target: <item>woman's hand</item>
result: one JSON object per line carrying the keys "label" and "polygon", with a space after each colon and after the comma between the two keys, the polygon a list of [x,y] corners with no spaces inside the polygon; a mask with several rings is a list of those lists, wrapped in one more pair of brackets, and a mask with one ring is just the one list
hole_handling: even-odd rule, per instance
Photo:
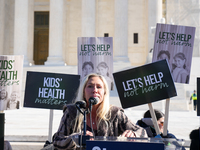
{"label": "woman's hand", "polygon": [[91,136],[93,136],[93,133],[87,130],[86,133],[86,135]]}
{"label": "woman's hand", "polygon": [[126,132],[125,130],[121,136],[122,137],[136,137],[136,134],[131,130],[126,130]]}

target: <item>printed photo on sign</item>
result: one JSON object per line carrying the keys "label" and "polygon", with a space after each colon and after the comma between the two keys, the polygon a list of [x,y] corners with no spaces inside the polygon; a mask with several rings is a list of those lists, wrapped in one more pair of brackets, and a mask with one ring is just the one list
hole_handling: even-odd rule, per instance
{"label": "printed photo on sign", "polygon": [[157,23],[154,43],[153,54],[152,62],[165,59],[168,61],[170,69],[174,82],[180,83],[184,83],[189,84],[190,75],[191,67],[191,63],[193,51],[194,42],[195,34],[195,27],[183,26],[164,24],[158,24]]}
{"label": "printed photo on sign", "polygon": [[76,95],[76,93],[80,83],[80,77],[79,75],[59,74],[52,73],[32,72],[28,71],[27,74],[26,85],[25,90],[24,107],[40,108],[53,109],[63,109],[64,104],[71,104]]}
{"label": "printed photo on sign", "polygon": [[23,66],[23,57],[22,55],[16,56],[18,55],[1,55],[0,58],[0,100],[0,111],[8,110],[19,109],[21,104],[21,93]]}
{"label": "printed photo on sign", "polygon": [[104,76],[107,82],[110,89],[111,90],[113,90],[114,84],[113,75],[112,77],[113,69],[113,38],[111,37],[79,37],[78,40],[78,73],[81,77],[81,79],[87,75],[91,73],[96,73],[101,75]]}
{"label": "printed photo on sign", "polygon": [[121,103],[123,108],[127,108],[144,104],[150,103],[161,100],[176,96],[178,96],[177,95],[175,87],[169,68],[168,64],[166,60],[163,60],[152,63],[143,66],[130,69],[119,72],[113,73],[114,78],[117,89]]}

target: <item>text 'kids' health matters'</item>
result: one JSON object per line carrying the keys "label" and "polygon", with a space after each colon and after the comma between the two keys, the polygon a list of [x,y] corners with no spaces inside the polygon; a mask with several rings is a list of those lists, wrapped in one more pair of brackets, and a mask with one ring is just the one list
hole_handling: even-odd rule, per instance
{"label": "text 'kids' health matters'", "polygon": [[27,72],[26,86],[25,90],[24,107],[42,108],[51,109],[62,109],[65,104],[70,104],[75,97],[78,88],[80,83],[80,77],[79,75],[59,74],[52,73],[32,72]]}

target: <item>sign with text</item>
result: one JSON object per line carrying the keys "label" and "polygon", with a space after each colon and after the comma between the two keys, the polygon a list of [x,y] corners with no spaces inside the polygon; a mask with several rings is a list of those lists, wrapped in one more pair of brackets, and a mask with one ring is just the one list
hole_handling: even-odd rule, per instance
{"label": "sign with text", "polygon": [[50,73],[36,72],[32,72],[28,71],[27,74],[25,91],[24,106],[25,107],[41,108],[52,109],[63,109],[64,104],[68,104],[72,103],[72,100],[76,97],[76,93],[80,83],[80,76],[78,75],[60,74]]}
{"label": "sign with text", "polygon": [[164,150],[165,146],[164,143],[158,143],[142,142],[134,142],[134,139],[133,142],[119,141],[89,141],[90,140],[86,141],[86,150],[120,150],[124,149],[124,148],[128,150],[132,150],[134,146],[134,150]]}
{"label": "sign with text", "polygon": [[200,78],[197,78],[197,112],[197,116],[200,116],[200,97],[198,95],[200,95]]}
{"label": "sign with text", "polygon": [[104,76],[108,84],[110,90],[113,90],[114,85],[113,80],[114,82],[112,74],[113,72],[113,38],[111,37],[78,37],[78,53],[77,51],[78,57],[78,74],[81,75],[81,79],[87,75],[88,74],[92,73],[96,73],[101,75]]}
{"label": "sign with text", "polygon": [[153,63],[127,70],[119,72],[113,73],[114,78],[119,96],[123,108],[125,108],[132,107],[157,101],[172,97],[177,95],[174,83],[172,79],[171,73],[170,73],[168,64],[166,60],[162,60]]}
{"label": "sign with text", "polygon": [[165,59],[168,61],[170,70],[173,78],[174,82],[180,83],[184,83],[189,84],[191,66],[191,62],[192,58],[194,44],[195,34],[195,27],[183,26],[164,24],[157,24],[156,29],[153,52],[153,55],[152,62]]}
{"label": "sign with text", "polygon": [[23,68],[23,60],[24,56],[22,55],[1,55],[0,58],[0,111],[7,110],[18,109],[20,108],[21,100],[21,88],[22,84]]}

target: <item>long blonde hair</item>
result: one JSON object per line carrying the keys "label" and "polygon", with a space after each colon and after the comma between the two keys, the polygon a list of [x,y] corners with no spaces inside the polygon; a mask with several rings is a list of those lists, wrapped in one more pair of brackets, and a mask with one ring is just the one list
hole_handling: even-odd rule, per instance
{"label": "long blonde hair", "polygon": [[[84,97],[84,90],[89,79],[93,77],[99,77],[102,81],[104,85],[104,91],[105,89],[104,98],[102,102],[99,106],[96,112],[96,120],[98,117],[97,124],[97,128],[99,127],[99,123],[102,121],[108,121],[110,117],[109,110],[110,110],[109,97],[109,90],[108,85],[104,77],[100,75],[92,73],[84,77],[79,87],[78,93],[77,95],[77,99],[76,97],[75,102],[81,100],[82,100],[86,101]],[[74,132],[80,132],[81,130],[81,125],[83,121],[83,116],[78,110],[77,113],[75,125]],[[77,124],[77,129],[75,129],[76,127]]]}

